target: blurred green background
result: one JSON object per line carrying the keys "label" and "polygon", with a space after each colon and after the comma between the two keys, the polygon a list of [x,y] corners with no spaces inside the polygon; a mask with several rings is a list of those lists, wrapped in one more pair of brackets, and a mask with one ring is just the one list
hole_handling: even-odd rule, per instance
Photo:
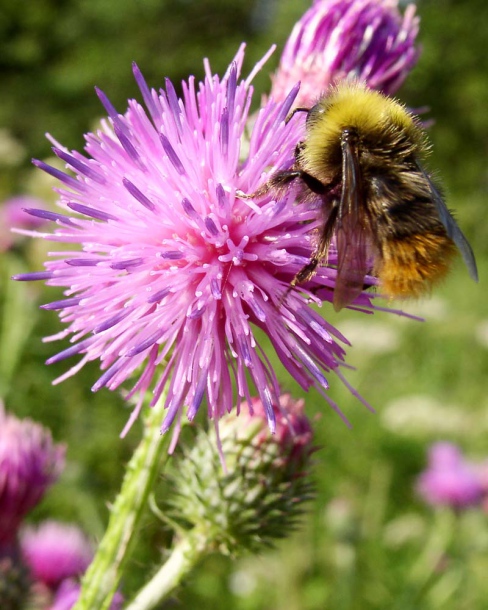
{"label": "blurred green background", "polygon": [[[486,49],[488,6],[485,0],[427,0],[417,3],[421,21],[422,58],[398,96],[413,108],[428,106],[435,123],[429,131],[434,147],[430,166],[438,168],[450,204],[475,251],[480,271],[480,285],[472,283],[461,263],[430,299],[404,305],[404,310],[427,319],[422,323],[386,314],[369,317],[348,312],[323,312],[352,342],[347,361],[356,367],[347,378],[378,411],[373,416],[332,377],[330,396],[341,406],[354,426],[348,429],[314,391],[305,398],[321,450],[316,454],[315,477],[318,495],[300,529],[274,551],[236,562],[217,556],[208,559],[167,607],[260,610],[486,609],[488,597],[488,517],[474,510],[458,515],[426,508],[414,493],[415,479],[424,466],[429,444],[442,438],[459,444],[474,460],[488,457],[488,313],[486,305],[487,234],[488,60]],[[17,0],[0,2],[0,66],[2,86],[0,101],[0,200],[16,194],[33,194],[54,201],[50,180],[30,166],[30,157],[46,159],[51,153],[46,131],[69,148],[82,148],[83,136],[103,114],[94,86],[102,88],[120,112],[126,108],[126,99],[139,95],[131,73],[131,62],[136,60],[150,85],[158,88],[167,76],[176,84],[190,75],[203,76],[202,57],[209,57],[213,70],[223,73],[241,41],[248,42],[246,73],[275,41],[281,49],[295,21],[310,4],[300,0],[117,0]],[[1,256],[0,390],[7,409],[49,425],[56,440],[68,442],[68,465],[59,483],[53,488],[31,519],[57,518],[76,522],[96,538],[102,534],[108,515],[106,506],[117,493],[125,465],[140,435],[138,423],[123,441],[118,436],[130,412],[120,396],[105,390],[93,395],[89,389],[100,374],[95,363],[57,387],[50,383],[70,366],[66,362],[46,368],[44,361],[62,345],[41,342],[43,337],[61,331],[55,312],[39,312],[38,305],[61,297],[53,288],[9,282],[12,273],[41,269],[48,244],[30,241]],[[133,593],[158,563],[165,540],[163,527],[148,515],[122,590]],[[279,50],[255,83],[259,93],[266,93]],[[276,364],[284,389],[298,395],[299,390]]]}

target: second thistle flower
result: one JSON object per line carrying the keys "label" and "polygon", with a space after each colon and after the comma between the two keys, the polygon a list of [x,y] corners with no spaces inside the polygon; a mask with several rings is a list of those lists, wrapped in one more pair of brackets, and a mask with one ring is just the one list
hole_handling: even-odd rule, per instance
{"label": "second thistle flower", "polygon": [[409,4],[403,16],[398,9],[398,0],[316,0],[311,7],[296,24],[285,46],[277,72],[274,76],[271,95],[278,99],[284,97],[291,86],[300,80],[301,86],[297,101],[298,106],[313,105],[317,99],[331,85],[345,79],[355,79],[367,83],[370,88],[378,90],[388,95],[395,93],[418,60],[419,50],[415,43],[420,21],[415,14],[415,4]]}

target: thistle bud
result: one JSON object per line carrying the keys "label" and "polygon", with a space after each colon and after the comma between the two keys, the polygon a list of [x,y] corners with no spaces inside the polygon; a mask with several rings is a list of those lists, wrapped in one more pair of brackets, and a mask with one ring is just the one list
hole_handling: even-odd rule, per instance
{"label": "thistle bud", "polygon": [[174,493],[170,495],[169,505],[170,515],[181,527],[188,530],[195,528],[205,532],[209,547],[223,553],[235,555],[243,550],[258,551],[264,546],[272,546],[275,540],[285,537],[295,525],[303,510],[303,503],[312,496],[311,484],[307,475],[311,456],[315,449],[312,445],[312,427],[303,413],[303,401],[295,401],[288,395],[281,395],[279,407],[274,408],[277,425],[275,436],[269,433],[267,414],[260,399],[255,399],[240,406],[241,415],[231,414],[220,421],[218,433],[197,431],[191,448],[184,449],[184,459],[175,460],[169,477]]}

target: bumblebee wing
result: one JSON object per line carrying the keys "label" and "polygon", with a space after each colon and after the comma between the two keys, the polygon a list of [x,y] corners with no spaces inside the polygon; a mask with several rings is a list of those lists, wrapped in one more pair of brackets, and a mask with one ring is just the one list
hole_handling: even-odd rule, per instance
{"label": "bumblebee wing", "polygon": [[430,178],[422,168],[418,166],[420,171],[423,175],[428,183],[440,219],[448,235],[453,241],[459,250],[467,268],[470,276],[475,282],[478,282],[478,275],[476,262],[472,248],[453,217],[444,202],[439,192],[434,185]]}
{"label": "bumblebee wing", "polygon": [[373,238],[367,213],[367,203],[364,199],[364,193],[357,149],[350,141],[345,133],[342,139],[342,192],[336,226],[336,240],[338,256],[337,273],[333,302],[336,312],[350,304],[363,290],[365,276],[368,272],[372,249]]}

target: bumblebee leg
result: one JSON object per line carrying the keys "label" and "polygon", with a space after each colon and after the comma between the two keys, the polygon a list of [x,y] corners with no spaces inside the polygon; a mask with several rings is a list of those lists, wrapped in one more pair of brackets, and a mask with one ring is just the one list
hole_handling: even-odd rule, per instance
{"label": "bumblebee leg", "polygon": [[295,287],[298,284],[304,283],[312,278],[316,271],[321,259],[318,256],[314,255],[311,258],[309,263],[305,266],[296,274],[291,283],[291,288]]}
{"label": "bumblebee leg", "polygon": [[321,262],[327,258],[329,247],[335,227],[339,209],[339,205],[333,205],[327,221],[325,222],[319,242],[311,257],[310,262],[299,271],[291,282],[291,287],[306,282],[312,278],[315,273],[317,268]]}
{"label": "bumblebee leg", "polygon": [[332,185],[328,184],[325,184],[311,175],[305,172],[299,171],[299,176],[303,182],[308,188],[309,190],[318,195],[324,195],[330,191]]}
{"label": "bumblebee leg", "polygon": [[272,190],[276,191],[279,193],[285,188],[295,179],[301,177],[302,172],[297,170],[285,170],[276,173],[271,178],[252,193],[248,194],[244,193],[240,190],[236,191],[236,195],[241,198],[258,198],[262,197]]}

